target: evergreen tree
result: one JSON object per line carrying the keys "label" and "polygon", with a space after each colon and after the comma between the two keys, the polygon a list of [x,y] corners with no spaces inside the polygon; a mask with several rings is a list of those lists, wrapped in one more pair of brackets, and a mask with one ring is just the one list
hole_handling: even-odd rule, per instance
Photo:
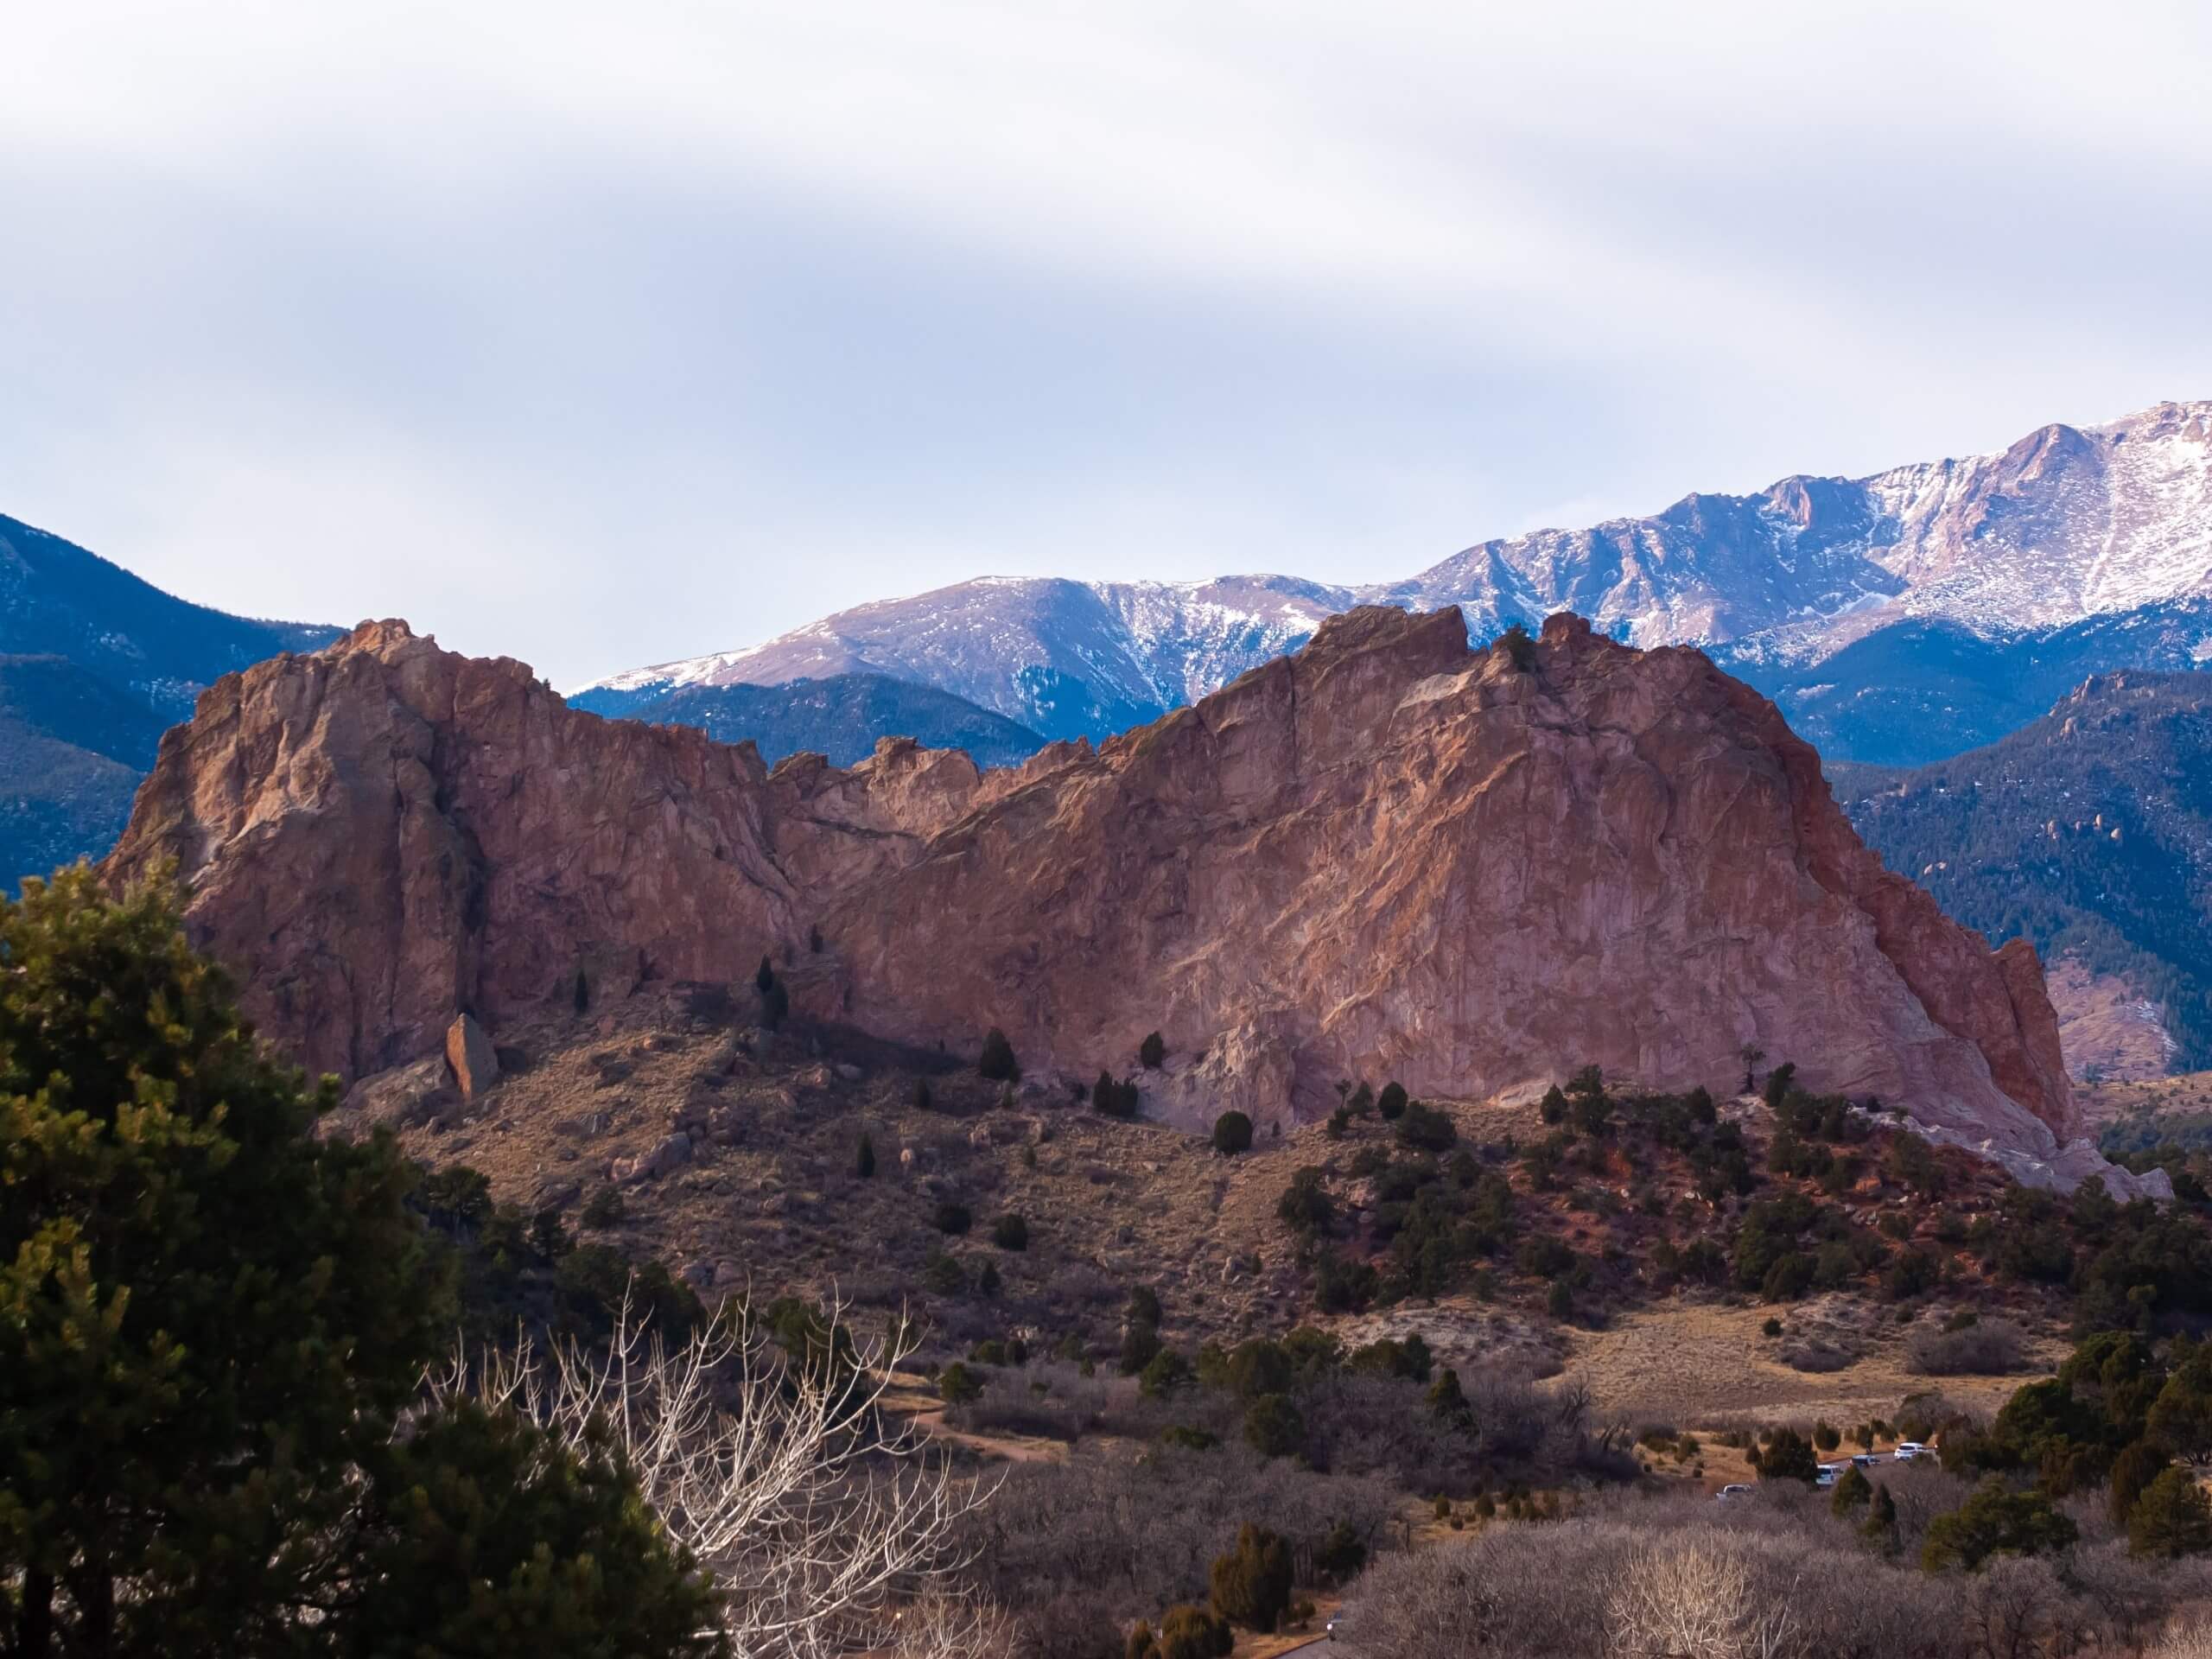
{"label": "evergreen tree", "polygon": [[1993,1554],[2028,1554],[2065,1548],[2075,1541],[2078,1530],[2069,1517],[2053,1510],[2049,1497],[2038,1491],[2012,1492],[1999,1475],[1987,1476],[1959,1509],[1937,1516],[1929,1525],[1923,1541],[1921,1564],[1931,1573],[1955,1566],[1971,1571]]}
{"label": "evergreen tree", "polygon": [[89,1650],[219,1651],[231,1636],[250,1649],[284,1605],[315,1595],[321,1573],[290,1548],[315,1529],[339,1526],[347,1502],[339,1474],[388,1430],[454,1316],[449,1273],[403,1204],[415,1178],[390,1141],[316,1144],[308,1126],[336,1100],[260,1056],[219,970],[187,949],[175,914],[150,891],[111,902],[86,868],[27,884],[0,924],[0,1583],[21,1573],[20,1617]]}
{"label": "evergreen tree", "polygon": [[1408,1092],[1401,1084],[1392,1080],[1386,1083],[1376,1100],[1376,1108],[1382,1119],[1387,1122],[1394,1122],[1403,1116],[1408,1103]]}
{"label": "evergreen tree", "polygon": [[861,1179],[872,1179],[876,1172],[876,1154],[870,1135],[863,1130],[859,1141],[855,1158],[855,1169],[856,1176]]}
{"label": "evergreen tree", "polygon": [[1427,1391],[1427,1402],[1431,1414],[1455,1427],[1465,1428],[1472,1425],[1472,1412],[1455,1370],[1446,1366],[1440,1370]]}
{"label": "evergreen tree", "polygon": [[528,1652],[535,1659],[597,1659],[608,1653],[707,1656],[726,1652],[725,1643],[709,1633],[716,1601],[709,1580],[668,1546],[609,1440],[576,1456],[526,1422],[466,1402],[429,1417],[410,1432],[369,1451],[362,1508],[354,1518],[362,1594],[338,1617],[331,1652],[344,1659],[378,1659],[394,1654],[479,1656]]}
{"label": "evergreen tree", "polygon": [[1153,1031],[1141,1041],[1139,1052],[1140,1064],[1147,1070],[1158,1070],[1163,1065],[1166,1052],[1164,1039],[1160,1031]]}
{"label": "evergreen tree", "polygon": [[1230,1621],[1263,1633],[1272,1633],[1289,1606],[1293,1585],[1293,1564],[1288,1546],[1281,1536],[1249,1523],[1242,1527],[1235,1551],[1214,1560],[1210,1571],[1211,1598],[1216,1611]]}
{"label": "evergreen tree", "polygon": [[2212,1550],[2212,1503],[2188,1470],[2172,1466],[2157,1476],[2142,1492],[2127,1516],[2126,1529],[2131,1554],[2171,1559]]}
{"label": "evergreen tree", "polygon": [[2130,1515],[2143,1491],[2169,1466],[2170,1459],[2163,1449],[2142,1440],[2125,1446],[2113,1459],[2107,1483],[2107,1510],[2116,1529],[2125,1531]]}
{"label": "evergreen tree", "polygon": [[463,1408],[423,1411],[418,1382],[456,1316],[448,1255],[406,1207],[415,1174],[384,1135],[359,1146],[312,1136],[312,1120],[336,1103],[334,1082],[315,1090],[259,1052],[220,971],[189,950],[167,897],[146,889],[114,899],[80,867],[0,906],[0,1593],[12,1652],[211,1656],[493,1652],[491,1619],[548,1655],[626,1654],[711,1654],[711,1592],[656,1532],[626,1471],[575,1459],[516,1424]]}
{"label": "evergreen tree", "polygon": [[1123,1376],[1141,1375],[1161,1351],[1161,1344],[1156,1326],[1151,1324],[1133,1321],[1125,1327],[1118,1367]]}
{"label": "evergreen tree", "polygon": [[754,976],[754,982],[758,993],[765,998],[778,982],[770,957],[764,953]]}
{"label": "evergreen tree", "polygon": [[1217,1120],[1212,1131],[1211,1142],[1215,1150],[1224,1154],[1234,1155],[1249,1150],[1252,1143],[1253,1128],[1249,1117],[1241,1111],[1230,1110],[1221,1115]]}
{"label": "evergreen tree", "polygon": [[1752,1455],[1752,1463],[1761,1480],[1797,1479],[1812,1485],[1818,1478],[1818,1461],[1812,1445],[1794,1429],[1786,1427],[1777,1430],[1765,1448]]}
{"label": "evergreen tree", "polygon": [[1296,1406],[1286,1395],[1272,1394],[1259,1396],[1248,1407],[1243,1424],[1244,1439],[1264,1457],[1290,1457],[1304,1449],[1306,1437],[1306,1424]]}
{"label": "evergreen tree", "polygon": [[1837,1482],[1831,1497],[1832,1512],[1839,1516],[1847,1516],[1853,1509],[1872,1503],[1874,1489],[1857,1465],[1849,1466]]}
{"label": "evergreen tree", "polygon": [[1895,1500],[1884,1483],[1875,1486],[1867,1516],[1861,1528],[1862,1534],[1871,1540],[1895,1544],[1898,1521]]}
{"label": "evergreen tree", "polygon": [[1133,1081],[1125,1083],[1116,1080],[1109,1071],[1103,1070],[1091,1091],[1091,1100],[1094,1109],[1103,1115],[1125,1120],[1136,1116],[1140,1100],[1139,1088]]}

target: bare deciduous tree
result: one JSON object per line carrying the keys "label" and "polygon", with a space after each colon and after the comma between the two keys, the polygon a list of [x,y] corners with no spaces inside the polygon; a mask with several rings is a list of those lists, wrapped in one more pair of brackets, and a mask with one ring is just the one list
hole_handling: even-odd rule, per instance
{"label": "bare deciduous tree", "polygon": [[902,1659],[978,1659],[1004,1644],[995,1613],[958,1595],[955,1580],[973,1551],[963,1523],[989,1498],[993,1487],[957,1475],[918,1429],[879,1408],[901,1350],[893,1342],[842,1343],[842,1305],[829,1309],[819,1352],[800,1363],[785,1356],[740,1303],[671,1350],[626,1301],[604,1349],[564,1341],[541,1348],[524,1335],[512,1349],[457,1353],[430,1385],[439,1397],[466,1395],[518,1413],[569,1443],[581,1443],[597,1423],[614,1440],[669,1534],[713,1574],[724,1592],[724,1620],[736,1652],[747,1659],[806,1659],[860,1649],[891,1651]]}
{"label": "bare deciduous tree", "polygon": [[1796,1622],[1788,1600],[1761,1596],[1749,1565],[1726,1539],[1713,1537],[1671,1541],[1639,1548],[1613,1576],[1605,1592],[1607,1628],[1618,1653],[1649,1659],[1772,1659],[1793,1649]]}

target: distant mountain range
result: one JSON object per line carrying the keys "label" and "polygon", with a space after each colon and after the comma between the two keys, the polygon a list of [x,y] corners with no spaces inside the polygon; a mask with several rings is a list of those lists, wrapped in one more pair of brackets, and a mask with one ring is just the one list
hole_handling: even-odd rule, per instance
{"label": "distant mountain range", "polygon": [[[963,748],[982,767],[1017,765],[1045,745],[1038,733],[946,691],[876,674],[843,674],[767,687],[743,684],[683,687],[613,712],[643,721],[699,727],[721,742],[753,741],[769,765],[798,752],[821,753],[837,766],[852,766],[871,753],[880,738],[889,735],[912,737],[929,748]],[[572,706],[594,709],[589,696],[570,699]]]}
{"label": "distant mountain range", "polygon": [[[219,676],[286,651],[316,650],[341,636],[337,627],[248,620],[180,600],[60,537],[0,516],[0,893],[13,891],[21,874],[44,873],[79,857],[103,855],[119,835],[165,728],[190,716],[197,694]],[[842,674],[780,686],[689,687],[604,710],[652,721],[702,727],[721,741],[754,741],[770,762],[804,749],[849,765],[868,754],[880,735],[913,736],[930,747],[965,748],[982,766],[1014,765],[1043,746],[1044,738],[1015,722],[939,689],[873,674]]]}
{"label": "distant mountain range", "polygon": [[1567,608],[1580,612],[1612,636],[1637,645],[1693,644],[1776,698],[1799,728],[1833,754],[1871,762],[1922,763],[2000,736],[2094,669],[2188,668],[2212,658],[2212,403],[2167,404],[2101,427],[2044,427],[1998,454],[1911,464],[1859,480],[1793,476],[1751,496],[1692,494],[1656,516],[1481,543],[1406,581],[1348,588],[1270,575],[1178,584],[993,577],[845,611],[762,644],[615,675],[581,694],[586,706],[621,713],[675,690],[868,671],[939,687],[1052,738],[1104,735],[1181,704],[1303,643],[1323,617],[1364,601],[1420,609],[1459,604],[1474,639]]}
{"label": "distant mountain range", "polygon": [[1927,887],[1950,915],[1997,939],[2027,937],[2050,959],[2074,959],[2088,975],[2125,986],[2131,995],[2103,1001],[2154,1020],[2173,1047],[2158,1070],[2212,1067],[2212,674],[2128,671],[2090,677],[2043,716],[1993,744],[1922,769],[1902,770],[1827,764],[1830,781],[1861,835],[1896,869]]}
{"label": "distant mountain range", "polygon": [[245,619],[181,601],[65,539],[0,516],[0,890],[12,890],[16,877],[105,850],[123,828],[137,782],[152,764],[161,733],[188,715],[197,693],[220,675],[283,651],[316,648],[339,637],[337,629]]}

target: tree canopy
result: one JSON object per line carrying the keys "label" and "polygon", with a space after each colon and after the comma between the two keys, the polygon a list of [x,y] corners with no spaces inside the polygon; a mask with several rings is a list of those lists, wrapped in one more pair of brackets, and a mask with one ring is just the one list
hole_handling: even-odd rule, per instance
{"label": "tree canopy", "polygon": [[[336,1098],[261,1051],[220,969],[189,949],[168,895],[149,887],[115,899],[82,867],[26,886],[0,914],[0,1654],[217,1654],[512,1651],[488,1624],[464,1641],[454,1622],[495,1560],[493,1599],[528,1617],[500,1624],[541,1656],[592,1653],[609,1600],[580,1596],[585,1578],[639,1597],[620,1616],[702,1628],[706,1592],[619,1491],[621,1471],[424,1407],[423,1371],[454,1328],[451,1254],[406,1205],[416,1175],[387,1136],[359,1146],[312,1137],[311,1124]],[[456,1547],[416,1550],[402,1585],[391,1568],[432,1523]],[[713,1652],[689,1637],[671,1645],[631,1643],[625,1653]],[[469,1465],[490,1459],[505,1471],[461,1492]]]}

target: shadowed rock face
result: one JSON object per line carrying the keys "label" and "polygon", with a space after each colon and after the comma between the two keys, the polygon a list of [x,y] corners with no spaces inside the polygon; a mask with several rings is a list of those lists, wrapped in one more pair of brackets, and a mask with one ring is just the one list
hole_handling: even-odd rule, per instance
{"label": "shadowed rock face", "polygon": [[1414,1091],[1480,1096],[1594,1062],[1651,1085],[1726,1084],[1745,1043],[1796,1061],[1811,1087],[1880,1094],[1951,1138],[2047,1162],[2079,1128],[2039,965],[2024,945],[1994,953],[1864,849],[1772,705],[1685,648],[1637,652],[1554,616],[1523,667],[1505,649],[1471,652],[1459,613],[1363,609],[1329,621],[1306,649],[1103,747],[1056,744],[1017,769],[980,772],[963,756],[887,740],[850,772],[798,756],[768,772],[751,748],[572,711],[519,664],[456,658],[392,622],[366,624],[325,654],[275,659],[213,686],[190,727],[171,733],[109,871],[121,880],[175,859],[197,938],[241,971],[251,1013],[311,1065],[359,1076],[433,1049],[458,1008],[487,1021],[571,989],[580,967],[601,991],[646,978],[740,980],[771,954],[801,1008],[912,1040],[969,1046],[998,1024],[1032,1071],[1128,1070],[1147,1031],[1164,1033],[1171,1061],[1150,1084],[1150,1109],[1194,1127],[1235,1105],[1263,1124],[1326,1110],[1338,1077],[1396,1076]]}

